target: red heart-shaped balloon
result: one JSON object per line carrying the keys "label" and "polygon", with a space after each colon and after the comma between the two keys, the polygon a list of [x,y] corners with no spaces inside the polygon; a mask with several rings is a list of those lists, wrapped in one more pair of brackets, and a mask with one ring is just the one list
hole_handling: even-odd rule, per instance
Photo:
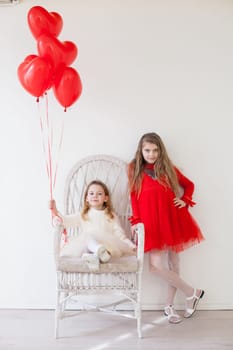
{"label": "red heart-shaped balloon", "polygon": [[73,42],[69,41],[62,42],[60,41],[56,38],[50,35],[46,34],[42,34],[38,39],[37,43],[37,47],[39,55],[49,61],[53,67],[53,68],[55,72],[62,66],[68,66],[74,61],[77,56],[78,50],[76,46]]}
{"label": "red heart-shaped balloon", "polygon": [[19,80],[24,88],[31,94],[36,97],[42,96],[47,89],[51,87],[52,81],[52,72],[51,67],[48,62],[44,59],[35,55],[28,55],[25,59],[19,66],[17,71]]}
{"label": "red heart-shaped balloon", "polygon": [[49,12],[44,8],[40,6],[33,6],[29,11],[27,17],[29,27],[36,40],[41,34],[46,33],[50,34],[57,37],[60,33],[62,29],[63,25],[63,21],[61,15],[55,12]]}
{"label": "red heart-shaped balloon", "polygon": [[82,90],[82,85],[80,77],[78,73],[74,68],[70,67],[66,67],[58,73],[56,77],[55,82],[53,86],[53,89],[55,96],[61,105],[66,108],[70,106],[80,97]]}

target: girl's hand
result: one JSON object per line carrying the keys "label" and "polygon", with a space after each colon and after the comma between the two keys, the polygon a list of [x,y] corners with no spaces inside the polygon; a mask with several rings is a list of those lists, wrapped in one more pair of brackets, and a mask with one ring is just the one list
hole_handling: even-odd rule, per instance
{"label": "girl's hand", "polygon": [[186,203],[184,201],[177,197],[176,196],[173,200],[174,205],[179,208],[182,208],[186,206]]}
{"label": "girl's hand", "polygon": [[135,246],[134,248],[133,246],[130,250],[130,255],[136,255],[137,253],[137,247]]}
{"label": "girl's hand", "polygon": [[56,207],[56,201],[53,199],[49,201],[49,208],[56,217],[58,215],[58,211]]}

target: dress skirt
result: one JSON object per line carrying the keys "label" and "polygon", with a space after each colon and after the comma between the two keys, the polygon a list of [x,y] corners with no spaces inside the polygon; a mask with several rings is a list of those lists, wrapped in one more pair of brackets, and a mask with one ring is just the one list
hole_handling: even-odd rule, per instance
{"label": "dress skirt", "polygon": [[145,228],[145,252],[153,250],[171,250],[179,252],[202,241],[204,238],[198,225],[190,213],[187,207],[179,208],[175,206],[173,202],[175,195],[172,190],[146,174],[144,174],[141,192],[137,200],[135,199],[137,203],[137,210],[141,220],[144,224]]}

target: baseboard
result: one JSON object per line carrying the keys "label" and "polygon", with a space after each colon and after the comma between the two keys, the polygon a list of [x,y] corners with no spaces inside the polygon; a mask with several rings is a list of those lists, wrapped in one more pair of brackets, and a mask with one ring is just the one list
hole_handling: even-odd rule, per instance
{"label": "baseboard", "polygon": [[[0,309],[12,309],[41,310],[54,310],[54,305],[26,305],[28,304],[20,305],[11,305],[13,304],[8,305],[4,304],[6,305],[0,305]],[[198,307],[199,310],[233,310],[233,305],[231,304],[204,303],[202,302]],[[164,308],[164,304],[150,304],[144,303],[142,306],[142,310],[145,311],[158,311],[163,309]],[[130,311],[133,308],[129,305],[125,304],[123,308],[123,304],[121,307],[122,310]],[[184,305],[179,304],[175,304],[176,309],[178,310],[182,310],[184,309]],[[75,305],[73,304],[69,307],[70,311],[72,309],[76,309]]]}

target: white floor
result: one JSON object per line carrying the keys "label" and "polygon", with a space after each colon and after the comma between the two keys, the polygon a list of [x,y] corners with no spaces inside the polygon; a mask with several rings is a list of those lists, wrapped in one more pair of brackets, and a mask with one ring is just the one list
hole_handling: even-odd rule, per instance
{"label": "white floor", "polygon": [[41,350],[63,350],[76,349],[93,350],[118,349],[122,350],[126,349],[181,350],[233,350],[233,311],[197,311],[193,317],[185,320],[181,323],[176,325],[169,324],[162,312],[156,311],[143,311],[143,339],[137,339],[136,322],[133,320],[95,312],[86,313],[73,318],[68,318],[62,321],[61,338],[57,340],[53,339],[54,327],[54,311],[48,310],[0,310],[0,350],[32,350],[36,349]]}

